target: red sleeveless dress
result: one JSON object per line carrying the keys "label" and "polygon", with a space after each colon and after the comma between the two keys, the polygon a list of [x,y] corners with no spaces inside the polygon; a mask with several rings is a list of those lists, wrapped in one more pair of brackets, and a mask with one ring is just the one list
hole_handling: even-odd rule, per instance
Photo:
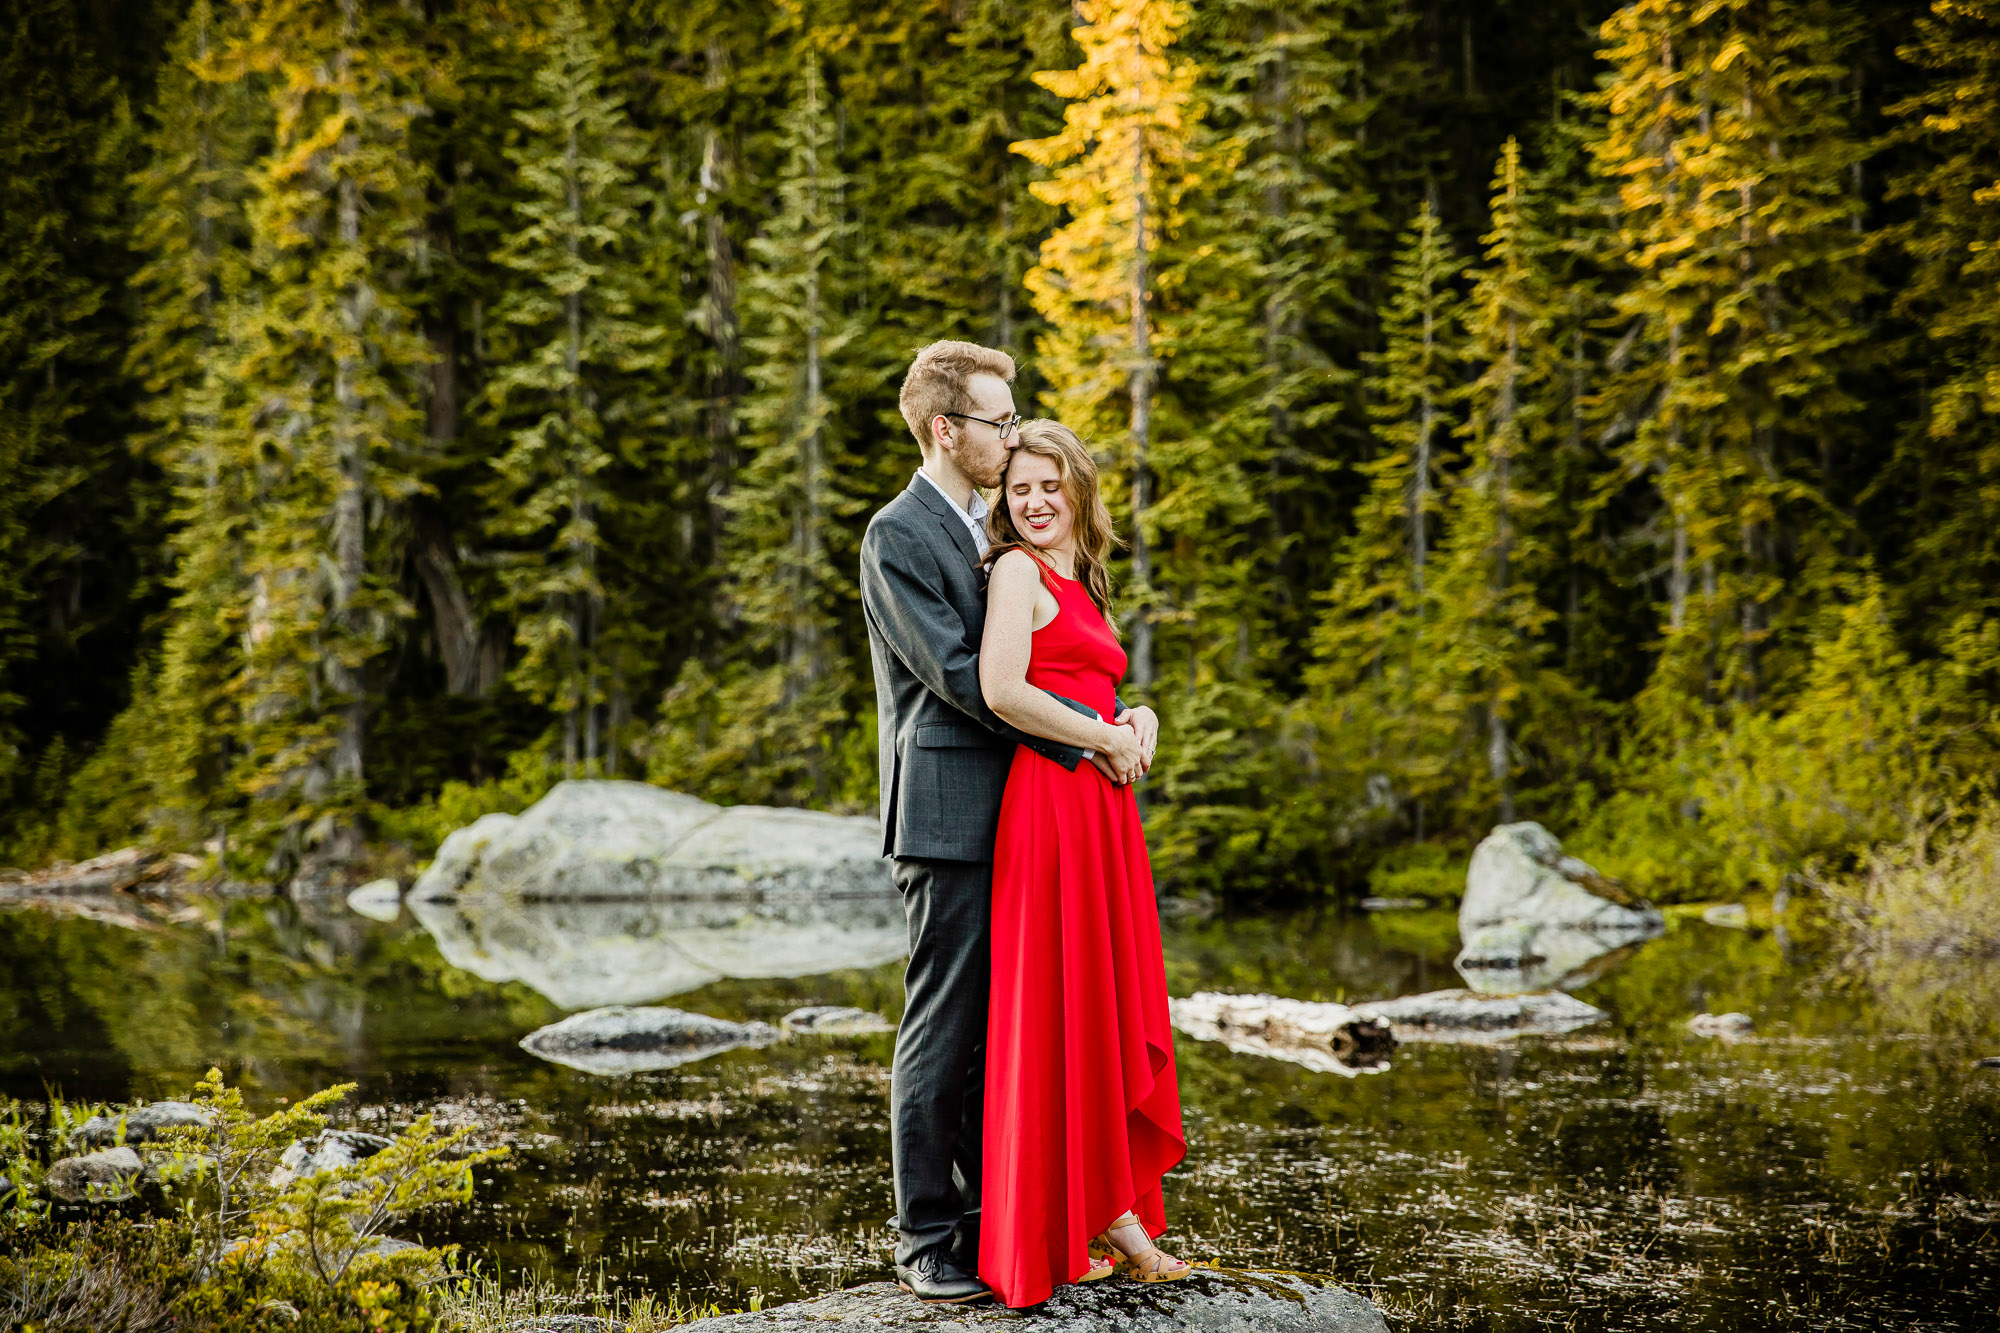
{"label": "red sleeveless dress", "polygon": [[[1154,1236],[1166,1229],[1160,1178],[1185,1155],[1159,923],[1150,866],[1132,789],[1115,786],[1087,761],[1071,772],[1023,745],[1016,750],[999,816],[992,890],[992,969],[987,1043],[979,1273],[1008,1307],[1036,1305],[1088,1270],[1087,1242],[1129,1208]],[[1027,682],[1090,705],[1109,721],[1127,658],[1081,583],[1043,570],[1043,581],[1060,603],[1058,615],[1034,634]]]}

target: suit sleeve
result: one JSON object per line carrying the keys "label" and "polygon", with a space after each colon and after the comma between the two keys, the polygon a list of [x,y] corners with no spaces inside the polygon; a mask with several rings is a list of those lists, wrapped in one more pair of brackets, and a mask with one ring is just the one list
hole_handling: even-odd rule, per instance
{"label": "suit sleeve", "polygon": [[1072,771],[1082,761],[1082,750],[1025,734],[1001,720],[985,703],[978,679],[978,654],[968,641],[964,624],[941,591],[942,575],[932,555],[911,542],[900,540],[888,526],[875,523],[864,536],[860,571],[863,608],[900,660],[927,688],[994,733],[1030,747]]}

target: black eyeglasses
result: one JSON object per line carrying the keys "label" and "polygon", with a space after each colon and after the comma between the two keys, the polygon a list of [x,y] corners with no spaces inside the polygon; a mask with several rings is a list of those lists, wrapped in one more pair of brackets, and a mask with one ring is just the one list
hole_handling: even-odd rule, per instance
{"label": "black eyeglasses", "polygon": [[1011,417],[1004,421],[993,421],[963,413],[947,412],[940,415],[974,421],[994,427],[997,431],[1000,440],[1007,440],[1021,424],[1022,419],[1017,416]]}

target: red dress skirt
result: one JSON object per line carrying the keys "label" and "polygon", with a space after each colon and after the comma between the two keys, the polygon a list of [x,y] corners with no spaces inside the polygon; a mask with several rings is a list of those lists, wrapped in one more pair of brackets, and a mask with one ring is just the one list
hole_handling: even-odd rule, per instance
{"label": "red dress skirt", "polygon": [[[1035,1305],[1088,1270],[1087,1242],[1129,1208],[1152,1236],[1166,1229],[1160,1180],[1185,1154],[1154,886],[1132,789],[1115,786],[1087,761],[1071,772],[1025,746],[1017,748],[999,816],[992,889],[992,971],[986,1059],[980,1274],[1008,1307]],[[1044,581],[1061,605],[1056,618],[1035,633],[1026,681],[1090,705],[1108,720],[1128,660],[1081,583],[1044,571]]]}

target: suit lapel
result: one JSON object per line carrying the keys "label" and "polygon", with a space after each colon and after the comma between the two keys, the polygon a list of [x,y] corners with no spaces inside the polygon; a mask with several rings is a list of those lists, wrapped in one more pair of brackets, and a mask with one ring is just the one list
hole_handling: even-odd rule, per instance
{"label": "suit lapel", "polygon": [[980,555],[971,533],[960,514],[942,492],[925,477],[913,476],[908,489],[934,516],[943,526],[948,536],[970,566],[977,567],[980,563]]}

